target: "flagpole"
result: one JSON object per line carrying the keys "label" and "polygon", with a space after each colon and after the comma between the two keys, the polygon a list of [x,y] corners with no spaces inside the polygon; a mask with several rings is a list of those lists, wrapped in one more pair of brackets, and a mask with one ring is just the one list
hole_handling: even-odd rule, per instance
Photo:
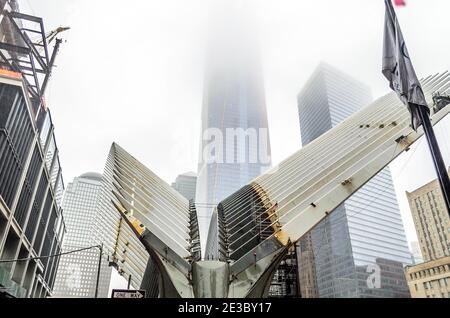
{"label": "flagpole", "polygon": [[444,201],[446,205],[447,211],[450,216],[450,181],[448,172],[440,150],[437,141],[432,124],[431,123],[428,112],[425,106],[415,105],[418,111],[431,154],[438,178],[442,193]]}
{"label": "flagpole", "polygon": [[[386,9],[385,14],[384,39],[383,48],[382,73],[389,80],[391,89],[395,91],[403,103],[408,105],[411,113],[413,129],[417,131],[417,125],[422,124],[438,178],[446,208],[450,216],[450,180],[430,119],[429,110],[427,106],[427,102],[422,90],[421,85],[416,75],[410,59],[396,15],[391,0],[384,0]],[[409,102],[414,100],[415,103]]]}

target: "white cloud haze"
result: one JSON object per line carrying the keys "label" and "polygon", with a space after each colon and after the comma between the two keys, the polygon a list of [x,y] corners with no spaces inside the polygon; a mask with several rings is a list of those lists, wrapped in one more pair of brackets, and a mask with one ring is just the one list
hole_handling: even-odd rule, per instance
{"label": "white cloud haze", "polygon": [[[67,41],[62,46],[48,92],[48,104],[52,111],[63,171],[66,183],[86,171],[102,172],[111,143],[115,141],[168,182],[172,182],[179,173],[197,169],[204,62],[204,41],[208,28],[208,9],[212,1],[204,0],[21,0],[20,4],[23,11],[44,17],[47,31],[62,25],[72,27],[64,36]],[[316,1],[284,0],[253,0],[253,12],[260,25],[260,37],[266,92],[273,163],[275,164],[300,148],[300,134],[296,102],[296,95],[319,62],[323,60],[371,86],[375,98],[389,92],[388,84],[381,73],[381,58],[384,5],[383,0],[328,0]],[[423,77],[450,69],[450,48],[447,37],[450,32],[450,2],[446,0],[407,0],[407,6],[396,11],[418,76]],[[432,164],[424,139],[392,164],[392,172],[408,239],[415,240],[415,232],[405,193],[435,178]],[[436,128],[447,165],[450,165],[450,118]]]}

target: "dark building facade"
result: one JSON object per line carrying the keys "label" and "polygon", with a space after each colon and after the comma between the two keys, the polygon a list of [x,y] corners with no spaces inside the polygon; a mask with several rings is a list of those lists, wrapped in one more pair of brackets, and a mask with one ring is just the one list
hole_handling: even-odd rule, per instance
{"label": "dark building facade", "polygon": [[[51,294],[59,259],[55,257],[22,261],[6,262],[10,260],[25,259],[57,254],[61,251],[61,244],[64,232],[64,222],[60,205],[64,187],[52,120],[50,112],[44,106],[38,95],[32,95],[41,88],[30,84],[26,74],[21,72],[25,63],[31,55],[29,47],[23,46],[23,38],[18,37],[17,28],[21,25],[20,21],[13,22],[9,16],[17,7],[14,1],[0,1],[0,36],[0,189],[0,261],[0,297],[46,297]],[[36,71],[34,67],[29,67],[30,72]]]}
{"label": "dark building facade", "polygon": [[[27,98],[21,81],[17,80],[12,81],[4,77],[0,77],[0,198],[1,219],[0,224],[0,260],[6,260],[54,254],[60,252],[63,227],[62,212],[60,208],[60,201],[63,190],[63,183],[50,113],[47,113],[44,127],[49,127],[41,132],[37,130],[36,124],[31,115],[30,103]],[[57,258],[34,261],[9,263],[0,264],[1,279],[0,283],[6,292],[18,297],[44,297],[49,294],[52,288],[57,262]]]}

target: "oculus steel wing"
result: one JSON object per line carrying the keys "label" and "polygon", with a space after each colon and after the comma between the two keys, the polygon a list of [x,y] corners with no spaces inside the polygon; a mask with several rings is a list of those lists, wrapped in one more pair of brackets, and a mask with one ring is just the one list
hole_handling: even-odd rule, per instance
{"label": "oculus steel wing", "polygon": [[[112,204],[130,227],[119,227],[117,236],[131,243],[131,230],[140,241],[159,271],[159,295],[165,297],[266,297],[275,269],[290,247],[399,155],[410,147],[423,133],[422,127],[415,132],[410,125],[410,113],[392,92],[377,100],[309,144],[266,173],[260,176],[218,204],[214,211],[210,227],[206,254],[209,260],[201,260],[198,233],[198,224],[194,204],[186,200],[162,180],[114,143],[107,166],[111,167],[107,178]],[[425,78],[421,83],[428,102],[432,105],[432,96],[449,94],[450,75],[446,72]],[[147,263],[142,248],[128,254],[128,270],[141,268],[138,262]],[[431,117],[433,125],[440,121],[450,111],[450,107],[435,108]]]}

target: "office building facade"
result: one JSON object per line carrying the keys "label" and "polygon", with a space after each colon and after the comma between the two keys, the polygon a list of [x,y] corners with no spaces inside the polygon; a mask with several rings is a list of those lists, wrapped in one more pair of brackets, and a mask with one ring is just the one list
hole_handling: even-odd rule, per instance
{"label": "office building facade", "polygon": [[317,278],[314,259],[314,253],[312,244],[311,233],[307,233],[300,241],[296,246],[298,266],[298,279],[300,290],[300,296],[303,298],[318,298],[319,294],[317,282]]}
{"label": "office building facade", "polygon": [[[0,176],[0,211],[0,259],[5,260],[55,254],[61,250],[61,243],[64,231],[63,217],[60,202],[64,187],[58,153],[50,113],[40,114],[45,118],[43,128],[39,132],[36,121],[32,117],[31,104],[24,89],[22,80],[12,79],[7,76],[0,78]],[[2,290],[14,297],[45,297],[51,293],[58,258],[46,259],[0,264],[0,283]]]}
{"label": "office building facade", "polygon": [[442,257],[450,256],[450,219],[442,194],[438,180],[434,180],[419,188],[411,192],[406,193],[416,230],[422,255],[425,262],[438,259]]}
{"label": "office building facade", "polygon": [[408,284],[412,297],[419,298],[450,298],[450,220],[443,197],[438,180],[434,180],[411,192],[406,192],[413,218],[418,238],[418,243],[424,262],[415,263],[415,265],[407,267],[405,271]]}
{"label": "office building facade", "polygon": [[[68,252],[96,245],[92,239],[93,235],[93,222],[97,209],[97,202],[101,186],[102,174],[92,173],[86,173],[74,179],[72,183],[69,183],[64,195],[62,205],[64,212],[66,228],[66,234],[62,248],[63,252]],[[97,297],[102,298],[108,297],[108,291],[111,275],[112,267],[109,267],[106,258],[102,258],[99,283],[97,287],[97,280],[100,249],[94,248],[75,253],[63,255],[60,260],[56,276],[53,297],[64,298],[68,297],[77,298],[94,298],[97,290]]]}
{"label": "office building facade", "polygon": [[196,188],[197,180],[197,176],[195,173],[191,172],[187,172],[178,176],[171,186],[186,198],[186,199],[191,200],[195,200]]}
{"label": "office building facade", "polygon": [[446,256],[438,259],[429,261],[413,266],[407,266],[405,271],[412,298],[450,298],[450,257]]}
{"label": "office building facade", "polygon": [[[312,297],[408,297],[409,293],[403,273],[403,266],[411,262],[408,246],[389,168],[385,168],[329,216],[321,222],[300,241],[299,267],[307,268],[309,273],[315,273],[316,279],[300,274],[300,286],[309,290]],[[298,107],[302,142],[304,146],[319,137],[325,132],[334,127],[372,101],[370,89],[365,85],[327,64],[321,63],[298,95]]]}

